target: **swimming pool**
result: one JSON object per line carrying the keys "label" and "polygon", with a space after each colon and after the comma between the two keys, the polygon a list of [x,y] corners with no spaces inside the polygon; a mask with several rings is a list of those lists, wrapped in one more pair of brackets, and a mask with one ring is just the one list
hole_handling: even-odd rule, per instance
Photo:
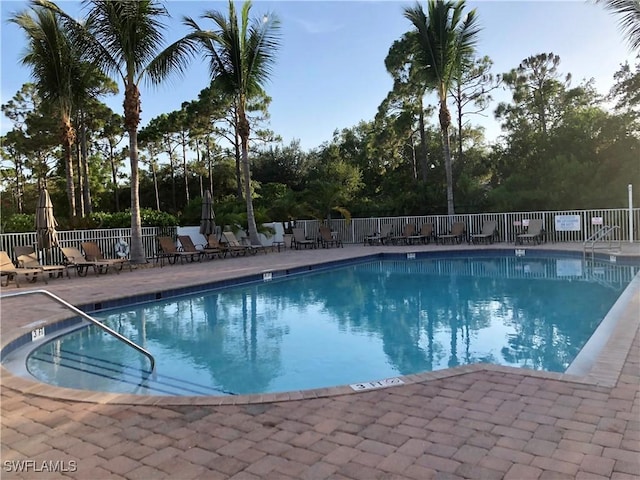
{"label": "swimming pool", "polygon": [[522,258],[507,256],[477,258],[410,258],[361,262],[324,271],[289,276],[226,289],[215,289],[207,294],[164,300],[140,309],[126,308],[103,315],[107,324],[153,352],[158,362],[156,377],[145,374],[148,364],[144,357],[93,327],[79,329],[75,333],[49,342],[30,355],[27,366],[31,374],[45,382],[70,388],[157,395],[223,395],[296,390],[362,382],[480,362],[486,362],[563,372],[636,272],[638,267],[600,262],[584,262],[578,258]]}

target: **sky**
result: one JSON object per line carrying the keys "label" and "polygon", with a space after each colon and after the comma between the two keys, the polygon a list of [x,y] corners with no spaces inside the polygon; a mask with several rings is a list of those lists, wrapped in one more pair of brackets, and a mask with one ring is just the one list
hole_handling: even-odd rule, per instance
{"label": "sky", "polygon": [[[258,1],[253,3],[252,16],[260,18],[265,14],[276,14],[281,23],[281,45],[272,74],[265,88],[272,101],[268,127],[281,137],[285,145],[296,139],[306,151],[331,140],[334,130],[353,127],[363,120],[371,121],[392,86],[392,81],[384,66],[384,60],[393,42],[411,29],[411,24],[403,15],[403,7],[416,5],[414,0],[372,1]],[[530,55],[553,52],[561,57],[560,72],[573,74],[572,86],[593,78],[598,91],[605,95],[613,83],[613,75],[626,60],[633,64],[636,60],[624,41],[617,24],[617,18],[592,1],[467,1],[467,9],[476,8],[482,30],[477,47],[478,56],[488,55],[494,63],[492,74],[506,73]],[[142,84],[142,126],[158,115],[179,109],[183,102],[196,99],[199,92],[210,83],[206,62],[199,59],[191,63],[184,77],[175,76],[158,87]],[[30,71],[19,63],[27,43],[23,32],[7,20],[11,15],[28,7],[28,2],[0,0],[1,89],[0,100],[4,105],[30,79]],[[205,10],[228,12],[228,3],[216,1],[174,1],[164,2],[171,17],[167,22],[167,44],[188,33],[181,22],[184,15],[197,19]],[[494,104],[485,115],[470,118],[473,124],[484,126],[487,140],[492,141],[500,134],[500,127],[493,117]],[[59,5],[70,14],[79,15],[83,12],[79,1],[60,1]],[[122,94],[101,99],[117,113],[122,114]],[[0,114],[0,133],[5,133],[13,127],[5,116]],[[499,91],[493,95],[497,101],[509,101],[508,91]],[[202,27],[213,26],[210,21],[198,20]]]}

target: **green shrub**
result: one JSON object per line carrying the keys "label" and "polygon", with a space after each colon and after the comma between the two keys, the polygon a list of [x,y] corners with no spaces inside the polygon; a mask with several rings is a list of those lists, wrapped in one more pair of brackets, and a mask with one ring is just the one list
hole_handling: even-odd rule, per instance
{"label": "green shrub", "polygon": [[[73,220],[64,218],[58,218],[58,230],[83,230],[94,229],[129,228],[131,225],[131,215],[129,211],[113,213],[97,212],[83,218],[74,218]],[[14,214],[2,218],[2,233],[14,233],[31,232],[35,231],[35,214]],[[153,227],[170,227],[178,225],[178,219],[174,216],[170,214],[150,209],[141,209],[141,218],[142,226]]]}
{"label": "green shrub", "polygon": [[2,218],[2,233],[14,233],[31,232],[35,231],[35,214],[13,214]]}

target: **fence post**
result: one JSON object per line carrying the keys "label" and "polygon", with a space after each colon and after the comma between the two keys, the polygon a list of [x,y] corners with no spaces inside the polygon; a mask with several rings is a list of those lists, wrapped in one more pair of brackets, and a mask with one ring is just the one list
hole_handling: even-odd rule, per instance
{"label": "fence post", "polygon": [[632,197],[633,193],[633,189],[632,184],[628,184],[628,197],[629,209],[628,213],[629,231],[629,243],[633,243],[634,239],[634,234],[633,227],[634,229],[633,214],[633,199]]}

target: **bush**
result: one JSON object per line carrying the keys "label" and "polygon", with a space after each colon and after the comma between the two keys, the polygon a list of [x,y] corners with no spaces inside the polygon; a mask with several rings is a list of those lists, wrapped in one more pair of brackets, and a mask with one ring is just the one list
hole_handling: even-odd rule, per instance
{"label": "bush", "polygon": [[[106,229],[113,228],[129,228],[131,225],[131,216],[130,211],[114,213],[96,212],[87,217],[81,218],[74,218],[73,221],[63,218],[57,219],[59,223],[58,230],[84,230],[102,228]],[[16,233],[31,232],[35,231],[35,214],[14,214],[2,219],[2,233]],[[142,226],[155,227],[170,227],[178,225],[178,219],[174,216],[170,214],[150,209],[141,209],[141,218]]]}
{"label": "bush", "polygon": [[12,214],[2,219],[2,233],[14,233],[31,232],[35,231],[35,214]]}

